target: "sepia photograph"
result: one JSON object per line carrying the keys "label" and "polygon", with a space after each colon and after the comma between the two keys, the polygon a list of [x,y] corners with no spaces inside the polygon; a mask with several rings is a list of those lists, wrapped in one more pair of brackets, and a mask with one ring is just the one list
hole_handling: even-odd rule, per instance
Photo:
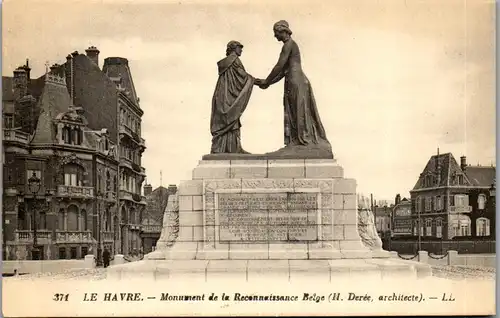
{"label": "sepia photograph", "polygon": [[496,153],[495,0],[294,0],[290,1],[168,0],[129,1],[125,0],[5,0],[2,4],[2,278],[2,312],[7,317],[68,316],[172,316],[321,315],[346,316],[441,315],[495,315],[496,251]]}

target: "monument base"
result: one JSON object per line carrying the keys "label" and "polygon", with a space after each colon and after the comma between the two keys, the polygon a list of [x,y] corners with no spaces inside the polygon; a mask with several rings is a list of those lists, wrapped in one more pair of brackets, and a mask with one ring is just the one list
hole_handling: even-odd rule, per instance
{"label": "monument base", "polygon": [[249,282],[261,278],[274,281],[278,277],[291,282],[311,277],[324,281],[337,281],[343,278],[418,278],[431,276],[430,265],[392,258],[390,253],[376,244],[366,244],[366,238],[375,241],[376,230],[370,231],[365,230],[363,239],[359,235],[356,180],[344,178],[343,170],[333,159],[251,160],[203,160],[193,171],[193,180],[180,182],[178,194],[170,197],[164,217],[164,227],[155,252],[146,255],[143,261],[109,267],[107,272],[110,279],[194,279],[202,281],[216,281],[220,279]]}
{"label": "monument base", "polygon": [[310,282],[334,283],[340,279],[372,279],[376,280],[395,279],[422,279],[432,276],[430,265],[422,263],[391,258],[387,259],[374,259],[346,259],[324,260],[280,260],[276,259],[270,260],[146,260],[120,265],[115,265],[108,268],[107,273],[107,279],[120,280],[126,280],[137,279],[153,281],[164,280],[177,280],[182,281],[188,279],[204,282],[216,282],[220,280],[228,280],[232,282],[253,282],[260,279],[271,281],[295,282],[306,279]]}

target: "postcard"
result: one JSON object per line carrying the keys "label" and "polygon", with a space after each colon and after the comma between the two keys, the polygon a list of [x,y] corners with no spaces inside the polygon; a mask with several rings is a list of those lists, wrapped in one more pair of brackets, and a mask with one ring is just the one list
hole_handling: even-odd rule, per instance
{"label": "postcard", "polygon": [[118,316],[369,315],[487,315],[495,313],[496,245],[495,1],[384,0],[380,1],[201,1],[111,1],[12,0],[3,2],[2,145],[3,181],[2,212],[2,311],[8,317],[65,316]]}

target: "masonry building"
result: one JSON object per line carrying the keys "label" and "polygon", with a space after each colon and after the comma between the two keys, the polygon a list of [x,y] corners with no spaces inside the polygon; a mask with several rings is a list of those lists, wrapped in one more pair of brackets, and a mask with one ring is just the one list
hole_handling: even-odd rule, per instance
{"label": "masonry building", "polygon": [[113,253],[129,254],[133,248],[140,246],[140,216],[146,204],[145,197],[141,196],[141,186],[145,176],[145,170],[141,165],[142,154],[145,149],[145,142],[140,136],[140,127],[142,114],[136,94],[127,60],[123,58],[106,58],[102,70],[99,66],[99,51],[91,46],[84,55],[74,52],[68,55],[64,64],[54,64],[42,77],[31,79],[29,62],[15,70],[12,77],[2,77],[2,98],[4,131],[3,148],[3,235],[4,259],[52,259],[81,258],[88,253],[99,254],[105,247]]}

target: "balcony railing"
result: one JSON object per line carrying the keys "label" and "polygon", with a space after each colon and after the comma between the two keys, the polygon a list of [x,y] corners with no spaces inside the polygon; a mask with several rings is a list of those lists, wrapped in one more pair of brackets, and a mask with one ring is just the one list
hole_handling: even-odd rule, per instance
{"label": "balcony railing", "polygon": [[472,211],[472,207],[470,206],[450,206],[450,212],[453,213],[470,213]]}
{"label": "balcony railing", "polygon": [[103,240],[107,242],[111,242],[114,241],[114,233],[112,232],[103,232]]}
{"label": "balcony railing", "polygon": [[91,243],[92,241],[92,233],[89,231],[56,231],[56,242],[59,243]]}
{"label": "balcony railing", "polygon": [[57,189],[57,195],[61,197],[83,198],[87,198],[90,199],[94,197],[94,188],[92,187],[75,186],[59,185]]}
{"label": "balcony railing", "polygon": [[[16,242],[23,243],[32,243],[33,241],[33,231],[31,230],[16,230],[15,232]],[[52,237],[51,238],[51,233],[53,233],[49,230],[37,230],[37,243],[41,243],[45,241],[50,241]]]}
{"label": "balcony railing", "polygon": [[132,201],[141,204],[147,204],[146,201],[146,197],[129,191],[124,188],[121,188],[120,191],[120,199]]}
{"label": "balcony railing", "polygon": [[29,140],[29,134],[25,132],[17,130],[11,129],[4,129],[4,141],[9,141],[22,143],[27,145]]}
{"label": "balcony railing", "polygon": [[143,232],[154,233],[161,233],[162,229],[162,226],[160,225],[142,225],[142,230]]}
{"label": "balcony railing", "polygon": [[135,132],[129,127],[124,124],[121,124],[119,130],[120,134],[123,134],[128,136],[138,145],[142,147],[145,147],[145,139],[141,138],[138,133]]}

